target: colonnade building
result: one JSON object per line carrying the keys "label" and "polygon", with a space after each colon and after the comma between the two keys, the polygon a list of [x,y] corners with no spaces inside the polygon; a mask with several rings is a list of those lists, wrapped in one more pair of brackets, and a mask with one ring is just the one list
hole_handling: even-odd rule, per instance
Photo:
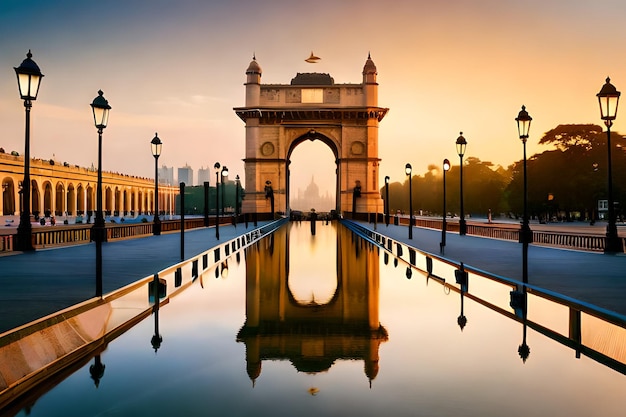
{"label": "colonnade building", "polygon": [[[32,159],[30,164],[31,192],[31,212],[35,217],[51,216],[95,216],[96,204],[97,169],[80,167],[76,165],[63,164],[50,160]],[[141,215],[154,213],[155,191],[154,179],[109,172],[102,172],[103,211],[105,216],[134,217]],[[0,179],[2,186],[2,197],[0,201],[0,215],[4,216],[19,215],[21,211],[21,186],[24,176],[24,157],[0,152]],[[174,214],[175,199],[179,192],[179,188],[160,184],[159,189],[159,211],[163,214]]]}

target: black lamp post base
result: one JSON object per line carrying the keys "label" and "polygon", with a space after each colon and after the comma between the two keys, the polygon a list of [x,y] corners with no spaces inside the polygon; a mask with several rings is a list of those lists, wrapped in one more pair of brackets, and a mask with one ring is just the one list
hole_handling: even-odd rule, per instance
{"label": "black lamp post base", "polygon": [[91,227],[91,241],[98,242],[105,242],[107,241],[106,230],[105,226],[100,226],[96,224],[93,224],[95,225]]}
{"label": "black lamp post base", "polygon": [[523,224],[520,230],[519,237],[519,243],[525,243],[529,244],[533,242],[533,235],[532,231],[529,226],[530,225],[524,224]]}
{"label": "black lamp post base", "polygon": [[31,227],[23,227],[20,225],[17,230],[17,234],[15,235],[16,239],[14,243],[14,249],[18,251],[34,251],[35,249],[33,243],[33,238],[32,231]]}
{"label": "black lamp post base", "polygon": [[157,218],[155,218],[152,229],[153,231],[153,235],[160,235],[161,233],[161,223],[159,219]]}
{"label": "black lamp post base", "polygon": [[466,235],[467,231],[467,225],[465,219],[461,219],[459,222],[459,235]]}
{"label": "black lamp post base", "polygon": [[609,254],[615,254],[624,252],[623,239],[616,235],[610,235],[607,233],[605,244],[604,253]]}

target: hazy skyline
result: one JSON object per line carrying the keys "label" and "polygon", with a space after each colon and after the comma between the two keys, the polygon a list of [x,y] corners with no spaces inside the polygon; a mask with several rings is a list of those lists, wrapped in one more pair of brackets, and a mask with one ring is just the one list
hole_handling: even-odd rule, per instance
{"label": "hazy skyline", "polygon": [[[115,0],[102,4],[73,0],[33,1],[4,0],[0,5],[0,144],[7,151],[24,152],[24,111],[13,68],[21,63],[29,49],[45,76],[31,114],[31,157],[52,158],[87,167],[97,163],[97,134],[89,105],[101,88],[112,107],[109,124],[103,135],[103,169],[147,177],[155,175],[149,143],[156,131],[164,143],[159,165],[202,167],[219,162],[243,178],[245,126],[231,109],[245,105],[245,71],[254,53],[263,71],[262,83],[288,84],[297,72],[327,72],[339,83],[361,83],[363,66],[369,52],[378,69],[379,106],[391,108],[379,129],[380,183],[386,174],[394,181],[405,181],[404,164],[410,161],[416,174],[424,174],[429,164],[440,164],[445,157],[458,164],[454,143],[461,130],[468,141],[467,155],[504,166],[521,159],[522,151],[514,120],[523,103],[533,118],[527,155],[544,150],[536,144],[543,133],[562,123],[601,123],[596,96],[608,75],[619,91],[626,91],[626,58],[623,53],[626,2],[614,0],[533,0],[522,2],[490,0],[437,2],[400,0],[380,6],[380,2],[365,0],[302,2],[286,1],[217,1]],[[329,180],[334,185],[333,163],[307,155],[301,163],[302,177],[292,178],[292,185],[305,187],[313,171],[323,193]],[[626,134],[626,112],[620,110],[613,130]],[[312,50],[322,59],[314,65],[304,62]]]}

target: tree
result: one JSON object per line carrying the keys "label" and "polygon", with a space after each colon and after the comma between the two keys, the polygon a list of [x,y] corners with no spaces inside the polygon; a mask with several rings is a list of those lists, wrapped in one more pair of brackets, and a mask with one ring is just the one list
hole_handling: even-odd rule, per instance
{"label": "tree", "polygon": [[[607,199],[607,147],[606,135],[600,126],[592,124],[560,125],[544,134],[539,143],[552,145],[556,148],[530,157],[527,162],[528,176],[528,201],[530,217],[549,218],[555,215],[562,215],[568,220],[578,215],[582,218],[595,218],[598,199]],[[621,144],[621,136],[612,131],[612,145],[614,198],[616,202],[625,201],[624,189],[621,185],[626,182],[626,155]],[[515,212],[522,213],[523,173],[522,160],[511,166],[512,179],[506,190],[509,203]]]}
{"label": "tree", "polygon": [[573,148],[580,148],[588,151],[596,147],[603,146],[606,142],[602,127],[592,124],[562,124],[545,133],[543,137],[539,140],[539,144],[551,144],[561,151],[567,151]]}
{"label": "tree", "polygon": [[[481,215],[486,216],[488,211],[499,212],[506,209],[504,205],[502,196],[508,180],[508,172],[501,168],[494,170],[492,163],[480,161],[480,158],[470,157],[465,160],[463,176],[464,180],[464,205],[466,214]],[[423,175],[414,175],[412,179],[413,191],[413,210],[425,214],[442,214],[443,196],[443,186],[442,169],[437,165],[431,164]],[[446,197],[447,211],[458,214],[460,213],[460,171],[458,165],[452,167],[446,175]],[[392,213],[399,209],[408,214],[409,183],[408,178],[402,183],[397,182],[389,184],[390,209]],[[385,194],[383,186],[381,193],[384,199]]]}

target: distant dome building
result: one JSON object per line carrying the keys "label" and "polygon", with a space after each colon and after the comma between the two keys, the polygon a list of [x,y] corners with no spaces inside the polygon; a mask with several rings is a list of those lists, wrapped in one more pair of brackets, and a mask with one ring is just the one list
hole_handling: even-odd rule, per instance
{"label": "distant dome building", "polygon": [[327,191],[323,197],[320,193],[319,186],[315,183],[314,176],[312,176],[311,181],[304,190],[299,189],[298,198],[293,200],[291,204],[292,208],[300,211],[307,212],[313,209],[319,212],[326,212],[332,210],[334,206],[334,200],[329,195]]}

